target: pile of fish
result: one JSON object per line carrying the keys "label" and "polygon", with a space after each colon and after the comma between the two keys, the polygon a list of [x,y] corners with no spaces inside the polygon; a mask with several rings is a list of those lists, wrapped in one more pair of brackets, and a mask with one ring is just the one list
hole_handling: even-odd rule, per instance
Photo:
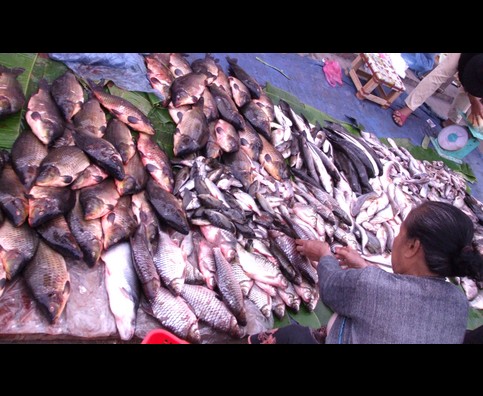
{"label": "pile of fish", "polygon": [[154,129],[147,117],[133,105],[88,81],[89,100],[74,74],[69,71],[51,84],[40,82],[38,92],[29,99],[26,120],[30,129],[22,132],[9,152],[0,153],[0,219],[0,292],[19,275],[24,277],[33,296],[54,324],[68,302],[70,283],[64,255],[92,266],[104,264],[109,302],[121,338],[128,341],[134,334],[138,306],[158,320],[162,326],[192,343],[201,343],[198,321],[234,338],[243,337],[248,319],[245,301],[251,300],[265,317],[284,317],[287,308],[296,313],[303,306],[312,311],[319,300],[315,264],[297,252],[294,239],[319,239],[356,248],[367,259],[389,271],[392,242],[408,212],[424,199],[441,200],[457,205],[475,221],[478,240],[483,239],[483,205],[465,192],[465,180],[439,162],[418,161],[391,140],[388,148],[369,132],[355,138],[337,123],[311,124],[282,100],[275,106],[259,85],[234,59],[228,58],[229,76],[211,55],[189,62],[179,53],[145,55],[149,80],[176,124],[172,158],[153,140]]}

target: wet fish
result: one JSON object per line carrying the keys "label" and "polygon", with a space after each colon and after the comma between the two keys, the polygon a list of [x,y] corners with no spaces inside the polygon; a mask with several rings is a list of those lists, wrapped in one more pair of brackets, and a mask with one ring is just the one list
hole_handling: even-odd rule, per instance
{"label": "wet fish", "polygon": [[277,289],[278,294],[288,307],[292,308],[295,312],[299,312],[300,309],[301,299],[297,293],[292,283],[289,283],[289,284],[286,289]]}
{"label": "wet fish", "polygon": [[221,251],[226,259],[231,262],[237,255],[236,250],[237,241],[235,237],[232,233],[218,227],[210,225],[201,225],[200,229],[203,235],[206,239],[213,247],[217,247],[221,249]]}
{"label": "wet fish", "polygon": [[275,149],[271,143],[262,136],[260,136],[262,143],[262,149],[259,156],[259,162],[268,173],[278,181],[288,179],[289,175],[287,165],[284,159],[279,152]]}
{"label": "wet fish", "polygon": [[229,153],[223,155],[224,163],[230,167],[231,171],[236,178],[242,183],[244,188],[248,190],[248,189],[253,183],[255,179],[255,171],[258,171],[260,166],[257,159],[252,160],[248,154],[243,150],[238,150],[237,152]]}
{"label": "wet fish", "polygon": [[147,136],[141,134],[138,138],[137,143],[138,151],[141,157],[141,160],[146,169],[157,184],[165,190],[171,193],[174,187],[174,178],[171,165],[168,157],[166,153],[154,140]]}
{"label": "wet fish", "polygon": [[206,286],[210,289],[213,290],[216,285],[216,283],[214,275],[216,271],[216,268],[214,260],[214,256],[211,245],[204,238],[200,238],[198,245],[198,267],[204,278]]}
{"label": "wet fish", "polygon": [[54,100],[63,114],[64,118],[68,121],[72,119],[72,117],[80,111],[84,102],[84,95],[83,88],[77,80],[75,76],[71,71],[67,71],[62,75],[55,79],[52,84],[51,93]]}
{"label": "wet fish", "polygon": [[[172,102],[169,102],[168,107],[168,111],[171,117],[175,124],[179,124],[184,114],[189,110],[191,110],[192,106],[191,104],[189,105],[184,105],[176,107],[174,105]],[[203,107],[204,112],[205,108]],[[205,92],[207,91],[206,89]]]}
{"label": "wet fish", "polygon": [[229,76],[228,79],[230,86],[233,99],[238,108],[242,107],[251,100],[251,95],[248,89],[240,80],[233,76]]}
{"label": "wet fish", "polygon": [[76,260],[79,260],[83,258],[83,254],[72,232],[71,231],[64,215],[60,215],[44,223],[38,227],[36,229],[48,245],[65,257],[70,257]]}
{"label": "wet fish", "polygon": [[104,238],[104,250],[108,250],[112,246],[122,241],[129,239],[138,225],[131,208],[131,200],[130,196],[124,196],[119,199],[113,210],[101,218],[101,222]]}
{"label": "wet fish", "polygon": [[21,86],[17,79],[17,77],[23,73],[25,69],[19,68],[10,69],[0,64],[0,119],[17,112],[25,105],[25,96]]}
{"label": "wet fish", "polygon": [[217,77],[210,86],[210,87],[215,86],[221,89],[225,92],[229,94],[231,93],[231,90],[227,75],[226,75],[221,66],[221,65],[217,64],[218,68],[218,75]]}
{"label": "wet fish", "polygon": [[134,268],[140,281],[144,294],[149,301],[154,300],[161,286],[161,281],[153,259],[151,244],[147,236],[147,231],[145,225],[141,223],[137,228],[131,237],[130,240]]}
{"label": "wet fish", "polygon": [[280,271],[279,267],[275,265],[260,255],[246,251],[240,244],[237,244],[237,251],[240,265],[246,274],[256,281],[265,283],[277,287],[285,288],[287,285],[287,281]]}
{"label": "wet fish", "polygon": [[5,290],[7,281],[6,274],[6,272],[2,265],[1,267],[0,265],[0,299],[3,294]]}
{"label": "wet fish", "polygon": [[189,231],[189,225],[187,220],[185,211],[183,209],[179,200],[174,195],[163,189],[151,179],[149,179],[146,190],[148,199],[153,206],[160,220],[167,224],[174,229],[185,235],[187,235]]}
{"label": "wet fish", "polygon": [[203,92],[202,96],[203,100],[203,112],[208,122],[210,122],[219,118],[219,112],[214,98],[209,89],[205,89]]}
{"label": "wet fish", "polygon": [[171,53],[170,55],[169,62],[168,66],[174,77],[176,79],[182,76],[193,72],[189,63],[185,58],[183,54],[177,53]]}
{"label": "wet fish", "polygon": [[131,195],[142,191],[145,187],[149,176],[145,169],[145,168],[138,153],[136,153],[129,161],[124,167],[125,176],[122,181],[115,180],[116,187],[120,195],[120,196]]}
{"label": "wet fish", "polygon": [[0,259],[1,263],[0,267],[5,271],[7,280],[12,280],[22,271],[24,267],[31,259],[34,255],[37,249],[39,241],[39,238],[36,232],[25,223],[20,226],[15,226],[6,218],[0,226]]}
{"label": "wet fish", "polygon": [[76,200],[76,196],[74,191],[67,187],[53,187],[33,186],[28,195],[29,214],[28,219],[30,226],[37,227],[61,214],[66,214],[74,207]]}
{"label": "wet fish", "polygon": [[278,293],[274,296],[272,296],[272,310],[274,314],[278,319],[282,319],[285,315],[286,310],[286,306],[285,303],[281,297]]}
{"label": "wet fish", "polygon": [[161,98],[161,104],[164,108],[167,106],[171,98],[170,87],[174,80],[174,76],[168,68],[169,58],[167,63],[161,62],[157,54],[149,54],[144,57],[146,62],[147,70],[148,74],[148,78],[153,88],[160,94]]}
{"label": "wet fish", "polygon": [[27,112],[25,118],[32,131],[42,143],[50,146],[58,138],[64,133],[64,122],[61,114],[50,94],[50,87],[46,80],[42,79],[39,83],[39,90],[29,99]]}
{"label": "wet fish", "polygon": [[205,151],[205,156],[208,158],[220,158],[223,152],[220,146],[217,141],[217,138],[215,130],[215,125],[217,121],[216,120],[211,122],[208,125],[208,131],[209,133],[207,143],[206,143],[204,151]]}
{"label": "wet fish", "polygon": [[27,191],[10,164],[4,165],[4,167],[0,175],[0,206],[7,218],[9,218],[16,227],[24,223],[28,215],[28,201],[26,196]]}
{"label": "wet fish", "polygon": [[215,259],[216,269],[216,281],[224,302],[236,318],[239,325],[244,326],[247,324],[246,310],[244,304],[243,295],[240,286],[233,273],[233,269],[222,253],[219,247],[214,247],[213,251]]}
{"label": "wet fish", "polygon": [[76,131],[83,133],[92,135],[99,138],[103,136],[107,127],[107,123],[106,116],[99,102],[96,98],[92,98],[85,102],[80,111],[73,117],[73,121]]}
{"label": "wet fish", "polygon": [[271,130],[269,117],[267,115],[257,104],[256,102],[251,100],[244,105],[245,106],[241,108],[241,112],[254,128],[259,133],[269,141],[271,140]]}
{"label": "wet fish", "polygon": [[227,56],[226,59],[229,64],[229,68],[230,72],[234,74],[239,80],[243,82],[250,92],[253,98],[260,98],[262,91],[261,87],[256,80],[252,77],[242,68],[238,64],[236,58],[231,58]]}
{"label": "wet fish", "polygon": [[105,264],[105,277],[106,289],[108,296],[110,309],[115,319],[117,329],[122,340],[130,340],[133,336],[135,331],[136,325],[137,310],[139,305],[141,291],[137,275],[132,260],[131,248],[129,242],[123,242],[102,253],[102,259]]}
{"label": "wet fish", "polygon": [[203,73],[206,77],[206,84],[209,85],[218,77],[218,73],[219,69],[214,58],[211,54],[205,54],[205,58],[196,59],[191,62],[191,67],[194,73]]}
{"label": "wet fish", "polygon": [[105,134],[102,136],[114,146],[121,156],[123,164],[127,164],[131,158],[135,155],[136,151],[136,145],[133,139],[131,132],[127,126],[122,122],[114,118],[109,121]]}
{"label": "wet fish", "polygon": [[138,223],[139,224],[143,224],[146,231],[146,234],[150,243],[154,243],[158,235],[159,223],[157,215],[148,199],[145,190],[131,196],[131,204],[133,213]]}
{"label": "wet fish", "polygon": [[230,123],[238,130],[244,128],[245,124],[245,120],[238,110],[230,95],[225,90],[220,88],[213,84],[209,88],[213,96],[219,112],[220,116],[226,121]]}
{"label": "wet fish", "polygon": [[255,283],[250,290],[248,294],[247,298],[253,302],[262,313],[265,317],[269,318],[271,316],[272,306],[272,298],[266,293]]}
{"label": "wet fish", "polygon": [[113,180],[109,178],[96,185],[90,187],[86,187],[80,190],[79,200],[86,220],[90,220],[100,218],[113,210],[120,198],[120,196]]}
{"label": "wet fish", "polygon": [[98,261],[102,252],[103,244],[103,237],[101,219],[99,218],[88,220],[85,219],[82,209],[78,192],[75,206],[66,216],[69,227],[76,240],[79,247],[83,254],[83,259],[89,267],[93,267]]}
{"label": "wet fish", "polygon": [[98,184],[105,180],[109,175],[108,173],[98,166],[94,164],[91,164],[84,170],[70,186],[71,190],[77,190],[81,189],[85,187],[93,186]]}
{"label": "wet fish", "polygon": [[173,155],[182,157],[195,152],[203,148],[206,144],[208,140],[208,136],[209,132],[208,127],[208,123],[202,109],[203,107],[203,99],[201,98],[193,108],[185,113],[179,124],[176,127],[173,139]]}
{"label": "wet fish", "polygon": [[159,242],[156,250],[153,255],[153,260],[159,275],[163,283],[174,295],[179,296],[185,284],[186,270],[186,256],[180,247],[173,241],[165,230],[161,229],[159,231]]}
{"label": "wet fish", "polygon": [[38,174],[38,169],[42,161],[48,153],[48,149],[31,131],[27,130],[19,135],[12,145],[11,154],[11,160],[12,166],[20,180],[27,190],[29,190]]}
{"label": "wet fish", "polygon": [[161,286],[155,297],[151,302],[151,315],[155,317],[164,327],[179,337],[191,343],[201,343],[201,337],[198,326],[198,320],[191,308],[189,306],[182,297],[176,297],[168,290]]}
{"label": "wet fish", "polygon": [[70,276],[63,256],[51,248],[45,243],[40,241],[36,252],[32,259],[25,268],[23,273],[27,284],[35,299],[45,314],[51,324],[55,324],[63,312],[71,291]]}
{"label": "wet fish", "polygon": [[215,329],[229,334],[233,337],[237,338],[241,337],[242,333],[236,319],[224,303],[220,301],[218,295],[213,291],[206,288],[207,287],[192,285],[185,285],[182,291],[181,295],[188,303],[194,311],[196,316],[202,321],[206,323]]}
{"label": "wet fish", "polygon": [[92,161],[106,171],[110,175],[116,179],[123,180],[125,176],[122,159],[119,153],[113,145],[105,139],[85,134],[75,132],[73,134],[76,145],[85,152]]}
{"label": "wet fish", "polygon": [[268,118],[271,123],[275,120],[275,111],[273,102],[267,94],[266,94],[262,91],[259,98],[257,99],[253,99],[254,103],[258,106],[264,111]]}
{"label": "wet fish", "polygon": [[102,87],[95,85],[88,81],[90,89],[103,107],[104,107],[114,116],[134,130],[151,135],[155,135],[155,130],[148,117],[132,103],[124,98],[106,93]]}
{"label": "wet fish", "polygon": [[69,185],[91,164],[88,158],[80,148],[73,146],[62,146],[64,147],[53,148],[42,161],[38,170],[38,175],[34,183],[39,186],[63,187]]}
{"label": "wet fish", "polygon": [[213,127],[216,136],[216,140],[220,148],[225,152],[231,152],[238,151],[240,146],[240,138],[237,132],[233,126],[228,122],[224,120],[220,119],[215,121]]}
{"label": "wet fish", "polygon": [[240,139],[240,149],[244,151],[252,160],[258,161],[260,153],[262,149],[263,144],[259,134],[254,130],[250,123],[245,123],[245,127],[238,132]]}
{"label": "wet fish", "polygon": [[206,75],[201,73],[195,73],[193,72],[179,77],[174,80],[171,86],[171,98],[172,102],[175,107],[197,103],[201,97],[206,87]]}

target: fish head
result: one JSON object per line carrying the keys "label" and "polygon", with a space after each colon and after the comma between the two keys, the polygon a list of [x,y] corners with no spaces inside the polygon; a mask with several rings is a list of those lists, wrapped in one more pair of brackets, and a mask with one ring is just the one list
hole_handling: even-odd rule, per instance
{"label": "fish head", "polygon": [[102,241],[96,240],[95,243],[90,243],[88,253],[87,251],[83,251],[83,258],[87,265],[92,268],[98,261],[101,255],[102,251],[103,245]]}
{"label": "fish head", "polygon": [[285,314],[285,306],[283,305],[278,305],[274,307],[274,311],[275,315],[279,318],[283,318]]}
{"label": "fish head", "polygon": [[123,316],[116,316],[116,327],[122,340],[130,340],[133,336],[135,332],[136,324],[136,316],[134,311],[130,312],[130,313]]}
{"label": "fish head", "polygon": [[3,208],[4,212],[16,227],[22,225],[26,219],[28,215],[28,208],[26,202],[22,199],[17,197],[9,201],[5,202]]}
{"label": "fish head", "polygon": [[230,331],[228,331],[231,336],[235,338],[241,338],[243,334],[243,333],[237,322],[236,318],[233,315],[230,319],[229,330]]}
{"label": "fish head", "polygon": [[187,103],[185,103],[191,96],[188,92],[182,89],[178,89],[174,92],[172,92],[172,96],[171,100],[175,107],[177,107]]}
{"label": "fish head", "polygon": [[173,153],[177,156],[182,157],[186,155],[194,152],[199,149],[199,144],[191,136],[183,134],[174,134],[174,142]]}
{"label": "fish head", "polygon": [[121,181],[116,180],[116,184],[117,190],[120,196],[126,195],[132,191],[138,190],[137,185],[135,178],[129,175],[126,175],[124,179]]}
{"label": "fish head", "polygon": [[5,272],[6,279],[10,280],[14,278],[16,274],[20,272],[22,265],[25,260],[21,252],[15,249],[7,251],[0,248],[0,259],[3,266],[2,270]]}
{"label": "fish head", "polygon": [[196,322],[194,322],[190,327],[188,331],[188,334],[186,338],[190,343],[198,344],[201,343],[201,335],[198,327],[198,323]]}
{"label": "fish head", "polygon": [[39,174],[36,179],[35,181],[36,185],[41,186],[54,186],[54,183],[58,180],[61,175],[59,169],[54,165],[46,165],[39,170]]}
{"label": "fish head", "polygon": [[94,219],[100,217],[101,217],[101,213],[103,213],[105,204],[102,199],[96,198],[90,198],[88,201],[84,202],[83,206],[82,206],[84,214],[84,218],[87,220]]}
{"label": "fish head", "polygon": [[269,318],[271,314],[271,307],[268,305],[266,305],[264,306],[260,309],[262,313],[265,317]]}
{"label": "fish head", "polygon": [[174,295],[179,296],[184,286],[184,279],[178,278],[176,279],[175,279],[168,285],[170,290],[172,291]]}
{"label": "fish head", "polygon": [[44,294],[37,296],[40,303],[45,309],[45,311],[50,322],[52,324],[56,323],[63,311],[71,291],[70,279],[66,279],[64,286],[62,290],[52,290],[48,291]]}

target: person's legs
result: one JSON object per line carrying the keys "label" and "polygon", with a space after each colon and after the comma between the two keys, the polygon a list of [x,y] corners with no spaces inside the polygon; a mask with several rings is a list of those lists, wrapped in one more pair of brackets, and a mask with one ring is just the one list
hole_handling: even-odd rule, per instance
{"label": "person's legs", "polygon": [[[470,102],[467,95],[462,87],[460,87],[457,94],[454,99],[448,112],[448,121],[447,119],[449,125],[454,124],[461,124],[462,118],[461,113],[467,113],[471,106]],[[443,125],[446,126],[448,125]]]}
{"label": "person's legs", "polygon": [[459,53],[450,53],[444,61],[438,64],[414,89],[405,100],[406,106],[393,112],[393,118],[395,123],[400,126],[403,126],[408,116],[420,106],[431,96],[432,96],[439,87],[450,78],[454,76],[457,71],[458,62],[461,54]]}

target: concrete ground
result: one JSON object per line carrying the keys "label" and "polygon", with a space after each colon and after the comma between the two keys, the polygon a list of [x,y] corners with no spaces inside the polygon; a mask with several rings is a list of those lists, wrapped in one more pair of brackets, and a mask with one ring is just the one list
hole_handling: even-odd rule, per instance
{"label": "concrete ground", "polygon": [[[457,88],[450,84],[442,93],[436,93],[409,117],[403,127],[397,126],[392,119],[392,111],[403,106],[405,97],[418,84],[418,80],[410,71],[404,81],[407,90],[394,103],[388,110],[371,101],[356,99],[356,89],[351,79],[346,73],[356,54],[352,53],[225,53],[212,53],[226,72],[229,68],[225,56],[238,58],[239,64],[262,85],[269,83],[294,95],[303,103],[312,106],[341,121],[348,121],[347,116],[355,118],[369,131],[380,137],[409,138],[414,145],[421,145],[426,135],[436,137],[441,129],[441,121],[446,118],[446,115]],[[470,165],[477,178],[477,182],[469,184],[474,197],[483,202],[483,147],[480,143],[480,149],[475,149],[462,160]],[[322,69],[323,64],[322,59],[334,59],[339,62],[343,71],[342,80],[343,84],[333,87],[328,84]],[[189,55],[188,60],[192,61],[205,55],[198,53]],[[285,75],[264,63],[265,62],[283,71]],[[430,123],[436,126],[431,127]]]}

